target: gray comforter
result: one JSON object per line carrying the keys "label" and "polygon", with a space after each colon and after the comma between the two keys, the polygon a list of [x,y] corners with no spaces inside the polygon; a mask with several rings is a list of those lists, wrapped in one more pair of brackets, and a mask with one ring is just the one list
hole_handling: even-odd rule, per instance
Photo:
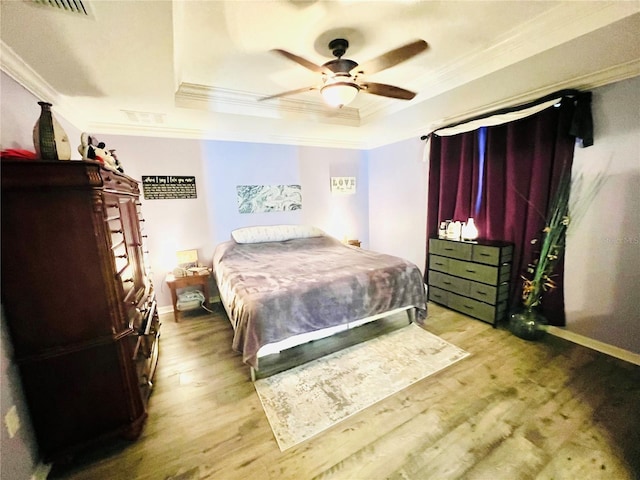
{"label": "gray comforter", "polygon": [[399,308],[413,306],[417,308],[416,318],[420,321],[426,316],[426,295],[421,273],[415,265],[401,258],[348,246],[331,237],[323,236],[277,242],[242,244],[230,241],[219,244],[214,251],[214,271],[222,301],[234,328],[233,349],[243,353],[243,361],[254,368],[258,368],[257,353],[261,346],[283,340],[296,335],[344,324]]}

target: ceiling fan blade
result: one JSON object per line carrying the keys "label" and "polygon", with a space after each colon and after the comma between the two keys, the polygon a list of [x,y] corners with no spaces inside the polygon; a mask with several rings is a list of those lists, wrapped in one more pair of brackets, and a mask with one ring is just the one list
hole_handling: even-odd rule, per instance
{"label": "ceiling fan blade", "polygon": [[279,49],[273,49],[272,51],[277,53],[289,59],[310,70],[317,73],[331,73],[331,71],[326,69],[326,67],[315,64],[309,61],[304,58],[289,52],[285,50]]}
{"label": "ceiling fan blade", "polygon": [[287,96],[314,90],[319,90],[319,87],[315,86],[310,86],[312,87],[305,87],[294,90],[288,91],[273,95],[257,99],[259,100],[257,101],[263,101],[272,99],[280,97]]}
{"label": "ceiling fan blade", "polygon": [[409,100],[413,99],[416,95],[416,93],[402,88],[391,85],[376,83],[364,83],[360,85],[361,91],[371,94],[398,99]]}
{"label": "ceiling fan blade", "polygon": [[355,68],[356,72],[367,74],[367,75],[379,72],[383,70],[391,67],[411,58],[420,53],[428,48],[427,42],[423,40],[418,40],[390,51],[362,64]]}

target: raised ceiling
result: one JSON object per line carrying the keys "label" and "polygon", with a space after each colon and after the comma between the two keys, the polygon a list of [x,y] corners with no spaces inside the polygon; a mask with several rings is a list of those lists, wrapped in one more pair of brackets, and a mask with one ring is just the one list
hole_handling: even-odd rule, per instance
{"label": "raised ceiling", "polygon": [[[640,74],[640,1],[392,1],[194,1],[82,1],[86,12],[68,12],[58,7],[40,5],[52,0],[0,1],[0,67],[39,98],[54,103],[54,110],[81,129],[94,133],[230,140],[368,149],[425,133],[438,126],[498,107],[521,103],[563,88],[591,88]],[[370,76],[369,81],[391,84],[419,93],[413,100],[403,101],[359,93],[354,102],[340,110],[325,107],[317,90],[258,103],[258,98],[319,83],[319,75],[269,50],[284,49],[319,65],[331,59],[328,42],[341,36],[351,43],[345,57],[361,63],[414,40],[425,39],[430,49],[405,62]]]}

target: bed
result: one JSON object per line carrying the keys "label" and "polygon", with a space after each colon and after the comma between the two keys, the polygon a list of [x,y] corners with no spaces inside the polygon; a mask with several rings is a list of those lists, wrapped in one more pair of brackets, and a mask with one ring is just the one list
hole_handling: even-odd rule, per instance
{"label": "bed", "polygon": [[319,338],[325,337],[399,311],[407,310],[409,319],[421,322],[426,316],[426,294],[421,272],[414,264],[401,258],[346,245],[315,227],[297,225],[293,226],[248,227],[232,231],[232,240],[217,245],[213,257],[213,269],[221,300],[233,327],[233,349],[242,353],[243,362],[251,367],[252,379],[259,368],[259,358]]}

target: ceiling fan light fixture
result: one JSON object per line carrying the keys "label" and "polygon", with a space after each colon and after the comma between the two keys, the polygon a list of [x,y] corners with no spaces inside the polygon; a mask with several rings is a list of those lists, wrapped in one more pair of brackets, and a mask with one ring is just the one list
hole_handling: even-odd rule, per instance
{"label": "ceiling fan light fixture", "polygon": [[332,107],[340,108],[349,104],[354,100],[360,88],[355,83],[351,82],[335,81],[337,82],[328,83],[321,88],[321,94],[326,104]]}

